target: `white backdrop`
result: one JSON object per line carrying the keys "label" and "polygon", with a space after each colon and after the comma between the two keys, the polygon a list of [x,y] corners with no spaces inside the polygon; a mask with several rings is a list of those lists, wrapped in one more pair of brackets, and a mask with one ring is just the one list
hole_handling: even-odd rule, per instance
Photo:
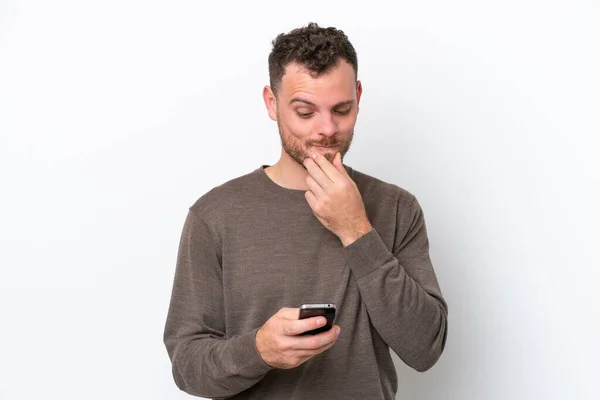
{"label": "white backdrop", "polygon": [[400,2],[224,2],[113,0],[100,2],[3,0],[0,4],[0,400],[64,399],[186,399],[174,384],[162,339],[179,238],[188,206],[210,188],[278,159],[280,146],[275,123],[268,118],[260,93],[268,81],[267,58],[274,36],[312,21],[344,29],[357,49],[364,91],[354,143],[344,162],[358,169],[414,192],[424,209],[430,236],[432,259],[450,311],[448,347],[436,367],[421,375],[398,363],[400,399],[502,400],[509,399],[595,399],[599,365],[598,259],[600,186],[599,136],[600,4],[593,0],[481,2],[476,0]]}

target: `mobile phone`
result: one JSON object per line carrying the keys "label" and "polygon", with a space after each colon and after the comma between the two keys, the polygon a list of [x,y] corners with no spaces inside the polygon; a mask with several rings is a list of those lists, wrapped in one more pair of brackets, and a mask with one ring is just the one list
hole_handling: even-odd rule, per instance
{"label": "mobile phone", "polygon": [[335,317],[336,312],[336,308],[335,304],[329,303],[314,303],[312,304],[304,304],[300,306],[299,315],[299,319],[302,319],[319,316],[323,316],[327,319],[326,325],[312,330],[301,333],[300,335],[312,335],[327,331],[332,328]]}

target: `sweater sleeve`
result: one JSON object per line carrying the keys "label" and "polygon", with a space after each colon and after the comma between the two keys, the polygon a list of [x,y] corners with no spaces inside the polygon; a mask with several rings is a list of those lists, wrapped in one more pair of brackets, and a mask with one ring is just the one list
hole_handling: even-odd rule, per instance
{"label": "sweater sleeve", "polygon": [[446,347],[448,306],[442,296],[429,255],[429,245],[423,211],[413,195],[408,207],[398,207],[395,239],[392,251],[388,249],[376,230],[372,230],[344,248],[344,254],[356,280],[362,299],[365,304],[373,326],[388,345],[408,366],[420,372],[428,371],[437,361]]}
{"label": "sweater sleeve", "polygon": [[172,371],[175,383],[182,390],[193,395],[212,398],[228,397],[236,394],[259,382],[271,368],[263,360],[256,349],[255,338],[257,329],[229,338],[226,333],[220,247],[216,236],[203,219],[190,210],[187,216],[180,241],[170,304],[163,337],[166,348],[172,364]]}

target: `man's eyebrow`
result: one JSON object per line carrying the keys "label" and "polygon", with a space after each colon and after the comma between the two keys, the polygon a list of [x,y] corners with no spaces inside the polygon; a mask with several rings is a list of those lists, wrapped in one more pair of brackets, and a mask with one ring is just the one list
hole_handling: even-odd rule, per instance
{"label": "man's eyebrow", "polygon": [[[295,97],[291,99],[289,103],[290,105],[295,102],[299,102],[307,104],[312,106],[316,106],[316,105],[308,100],[302,98],[296,97]],[[356,101],[354,100],[345,100],[347,101],[342,101],[335,104],[333,107],[334,108],[345,105],[354,103]]]}

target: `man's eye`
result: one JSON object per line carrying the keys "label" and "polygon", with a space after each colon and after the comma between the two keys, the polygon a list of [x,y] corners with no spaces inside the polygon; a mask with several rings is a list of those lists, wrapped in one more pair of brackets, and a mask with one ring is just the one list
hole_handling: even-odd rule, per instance
{"label": "man's eye", "polygon": [[335,110],[334,112],[339,115],[347,115],[350,111],[352,109],[348,108],[347,110]]}
{"label": "man's eye", "polygon": [[311,117],[313,113],[303,113],[297,112],[297,115],[302,118],[310,118],[310,115]]}

